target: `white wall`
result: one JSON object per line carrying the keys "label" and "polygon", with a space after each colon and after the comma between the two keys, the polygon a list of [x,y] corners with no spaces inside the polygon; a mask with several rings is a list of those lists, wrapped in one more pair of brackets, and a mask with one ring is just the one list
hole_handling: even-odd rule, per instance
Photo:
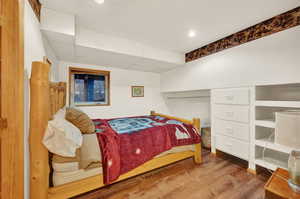
{"label": "white wall", "polygon": [[180,99],[166,100],[166,104],[168,109],[170,113],[170,115],[174,115],[183,118],[192,120],[192,119],[197,117],[201,119],[201,128],[210,126],[210,97],[202,97],[204,98],[186,99]]}
{"label": "white wall", "polygon": [[53,80],[57,79],[56,74],[57,67],[59,62],[55,54],[48,41],[43,36],[41,33],[40,28],[40,24],[31,7],[27,0],[26,2],[25,0],[24,17],[24,51],[25,71],[27,74],[29,78],[31,74],[31,66],[33,61],[43,61],[43,56],[47,56],[52,63],[54,67],[51,67],[51,79]]}
{"label": "white wall", "polygon": [[210,91],[208,90],[196,90],[198,91],[178,92],[174,92],[164,93],[164,99],[170,115],[173,115],[191,120],[196,117],[201,119],[201,127],[206,127],[210,126]]}
{"label": "white wall", "polygon": [[44,56],[46,55],[42,40],[42,35],[40,31],[40,27],[39,22],[34,14],[34,13],[28,1],[25,1],[24,16],[24,44],[25,58],[24,56],[25,62],[25,69],[29,77],[30,77],[31,71],[31,67],[32,61],[42,61]]}
{"label": "white wall", "polygon": [[45,50],[46,55],[48,59],[51,63],[50,78],[51,81],[58,81],[59,77],[58,78],[58,73],[59,61],[51,46],[49,42],[45,36],[43,36],[43,43]]}
{"label": "white wall", "polygon": [[144,58],[151,59],[158,61],[161,61],[169,63],[180,64],[184,64],[184,54],[172,51],[156,48],[134,41],[122,38],[101,34],[83,27],[77,27],[76,38],[76,45],[87,47],[95,49],[127,55]]}
{"label": "white wall", "polygon": [[[83,107],[79,108],[85,112],[92,118],[109,118],[127,116],[133,116],[149,114],[152,109],[158,112],[168,113],[167,108],[160,93],[160,75],[156,73],[135,71],[133,70],[127,70],[109,67],[94,66],[85,64],[71,63],[65,62],[61,62],[59,68],[59,81],[68,81],[68,69],[71,65],[73,67],[88,68],[97,69],[110,71],[110,88],[111,106],[101,106]],[[145,86],[145,97],[139,98],[131,98],[131,86],[134,85],[141,86]]]}
{"label": "white wall", "polygon": [[250,86],[257,84],[270,84],[281,83],[300,82],[300,27],[298,26],[291,29],[281,32],[226,50],[220,52],[189,63],[184,66],[162,74],[161,79],[162,91],[177,91],[231,87]]}
{"label": "white wall", "polygon": [[43,7],[41,11],[41,29],[45,30],[49,30],[54,32],[58,32],[62,34],[67,35],[75,36],[75,15],[73,14],[66,13],[60,12],[50,9]]}

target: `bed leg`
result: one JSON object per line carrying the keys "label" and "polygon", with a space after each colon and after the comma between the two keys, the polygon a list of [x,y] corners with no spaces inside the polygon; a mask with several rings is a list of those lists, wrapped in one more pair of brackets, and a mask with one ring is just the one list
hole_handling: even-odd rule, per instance
{"label": "bed leg", "polygon": [[195,149],[194,158],[194,162],[197,164],[201,164],[202,162],[202,154],[201,143],[197,144],[195,144]]}
{"label": "bed leg", "polygon": [[[195,144],[194,160],[194,161],[196,164],[200,164],[202,161],[202,152],[201,143],[197,144]],[[200,134],[201,128],[200,119],[198,118],[193,118],[193,125],[199,132]]]}

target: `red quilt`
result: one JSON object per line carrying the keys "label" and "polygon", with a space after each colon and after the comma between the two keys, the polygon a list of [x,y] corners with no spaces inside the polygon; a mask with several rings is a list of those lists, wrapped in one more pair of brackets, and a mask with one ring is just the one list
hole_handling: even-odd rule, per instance
{"label": "red quilt", "polygon": [[102,160],[104,183],[109,184],[118,179],[119,176],[137,167],[150,160],[157,155],[171,149],[172,147],[200,143],[200,137],[198,131],[191,125],[185,124],[178,121],[156,116],[141,116],[139,117],[135,117],[111,119],[104,120],[100,119],[94,120],[98,140],[102,154]]}

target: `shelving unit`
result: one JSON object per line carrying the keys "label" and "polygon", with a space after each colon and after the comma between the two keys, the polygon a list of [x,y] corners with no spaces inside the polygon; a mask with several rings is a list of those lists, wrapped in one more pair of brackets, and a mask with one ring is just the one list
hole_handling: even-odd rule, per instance
{"label": "shelving unit", "polygon": [[255,112],[255,132],[254,148],[255,156],[255,164],[272,170],[276,170],[278,168],[287,168],[289,154],[293,148],[281,145],[274,142],[274,137],[276,124],[275,117],[275,112],[281,111],[292,110],[300,110],[300,84],[286,84],[282,85],[276,85],[260,86],[256,86],[255,91],[256,94],[254,106]]}

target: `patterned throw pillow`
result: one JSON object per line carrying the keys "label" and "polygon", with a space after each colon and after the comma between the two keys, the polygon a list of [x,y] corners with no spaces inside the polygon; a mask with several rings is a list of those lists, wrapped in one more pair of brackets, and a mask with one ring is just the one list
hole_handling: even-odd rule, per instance
{"label": "patterned throw pillow", "polygon": [[67,108],[66,110],[66,114],[65,118],[74,125],[78,128],[80,129],[80,130],[83,134],[87,134],[94,133],[95,131],[95,126],[93,122],[88,116],[88,115],[77,109],[73,108]]}

